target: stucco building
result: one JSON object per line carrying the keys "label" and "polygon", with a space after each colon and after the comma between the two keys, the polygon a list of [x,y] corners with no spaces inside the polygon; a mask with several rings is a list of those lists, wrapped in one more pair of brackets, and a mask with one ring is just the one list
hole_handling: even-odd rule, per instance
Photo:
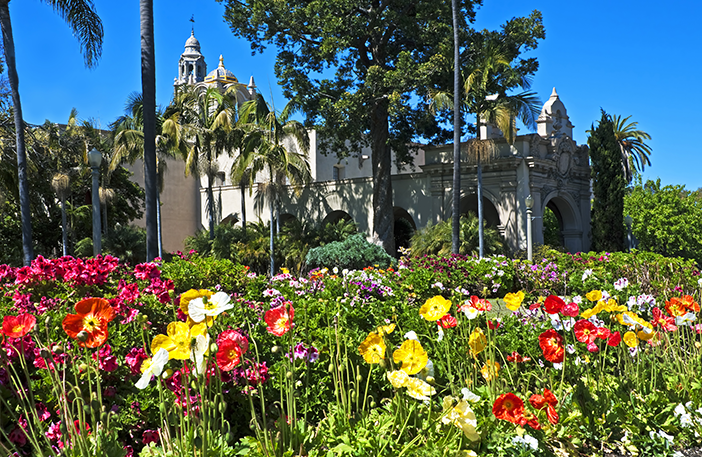
{"label": "stucco building", "polygon": [[[565,106],[554,89],[541,112],[536,133],[518,136],[511,146],[495,126],[481,125],[481,137],[493,141],[498,152],[495,160],[483,165],[483,191],[484,215],[488,224],[497,228],[513,250],[526,248],[526,214],[525,199],[530,193],[534,199],[533,218],[534,243],[543,243],[543,214],[546,208],[552,210],[559,222],[561,242],[571,253],[589,249],[590,205],[590,173],[587,147],[577,145],[573,140],[571,124]],[[316,221],[332,221],[344,217],[354,220],[360,231],[370,234],[372,230],[372,181],[370,149],[359,150],[355,157],[340,160],[332,155],[326,156],[319,152],[320,138],[311,130],[309,156],[313,182],[298,195],[290,192],[283,196],[280,208],[281,221],[291,218]],[[414,165],[401,170],[393,169],[392,180],[395,219],[405,219],[416,230],[451,216],[453,159],[452,145],[420,147],[414,158]],[[205,207],[206,179],[184,176],[182,164],[172,163],[169,171],[162,199],[163,238],[165,251],[183,250],[183,239],[208,225]],[[217,69],[207,73],[199,43],[192,33],[178,62],[178,76],[173,83],[175,87],[185,84],[208,84],[221,88],[236,87],[238,100],[242,103],[254,97],[257,91],[252,76],[245,86],[225,67],[221,55]],[[256,191],[242,195],[241,188],[231,182],[230,170],[234,159],[223,155],[218,162],[219,171],[214,193],[219,205],[218,218],[233,222],[241,214],[242,198],[248,221],[269,221],[269,213],[256,198]],[[477,189],[476,166],[461,160],[461,212],[477,211]]]}

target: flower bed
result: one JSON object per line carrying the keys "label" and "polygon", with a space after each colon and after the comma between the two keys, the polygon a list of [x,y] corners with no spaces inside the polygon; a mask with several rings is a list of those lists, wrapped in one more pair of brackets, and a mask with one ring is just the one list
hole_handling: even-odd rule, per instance
{"label": "flower bed", "polygon": [[499,455],[668,455],[700,444],[702,429],[702,383],[698,380],[702,362],[702,324],[698,324],[700,277],[693,264],[643,253],[572,255],[554,254],[532,264],[504,258],[476,259],[459,257],[402,259],[397,270],[366,269],[359,271],[317,270],[300,279],[285,272],[270,279],[250,273],[246,267],[195,255],[130,267],[109,256],[92,259],[36,259],[29,268],[0,267],[0,315],[3,321],[0,373],[0,450],[5,455],[103,455],[107,456],[360,455]]}

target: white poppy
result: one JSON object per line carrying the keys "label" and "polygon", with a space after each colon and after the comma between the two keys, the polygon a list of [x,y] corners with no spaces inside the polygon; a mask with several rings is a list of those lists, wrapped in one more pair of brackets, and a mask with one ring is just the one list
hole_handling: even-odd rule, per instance
{"label": "white poppy", "polygon": [[223,292],[218,292],[205,301],[202,297],[191,300],[188,304],[188,314],[193,321],[198,323],[203,321],[206,316],[214,317],[229,309],[233,308],[235,304],[231,303],[229,295]]}
{"label": "white poppy", "polygon": [[169,353],[165,348],[160,348],[151,359],[147,359],[142,362],[142,376],[136,384],[137,389],[142,389],[146,388],[152,376],[159,376],[169,359]]}
{"label": "white poppy", "polygon": [[203,335],[196,335],[195,342],[191,351],[191,359],[195,364],[195,372],[199,375],[204,373],[206,368],[206,361],[205,356],[209,348],[210,342],[210,338],[208,334]]}

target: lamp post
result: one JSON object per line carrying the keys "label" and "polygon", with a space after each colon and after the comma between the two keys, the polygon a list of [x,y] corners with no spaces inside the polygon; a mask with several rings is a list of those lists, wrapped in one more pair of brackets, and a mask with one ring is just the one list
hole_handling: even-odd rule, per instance
{"label": "lamp post", "polygon": [[92,172],[92,195],[93,247],[93,255],[96,256],[101,253],[101,233],[100,210],[99,183],[99,170],[102,160],[102,155],[97,149],[93,148],[88,154],[88,162]]}
{"label": "lamp post", "polygon": [[532,210],[534,202],[533,197],[529,194],[525,200],[526,211],[527,221],[527,256],[529,261],[531,262],[533,257],[532,252]]}
{"label": "lamp post", "polygon": [[631,251],[633,247],[632,230],[632,223],[633,221],[631,216],[627,215],[625,218],[625,222],[627,226],[627,244],[628,252],[632,252]]}

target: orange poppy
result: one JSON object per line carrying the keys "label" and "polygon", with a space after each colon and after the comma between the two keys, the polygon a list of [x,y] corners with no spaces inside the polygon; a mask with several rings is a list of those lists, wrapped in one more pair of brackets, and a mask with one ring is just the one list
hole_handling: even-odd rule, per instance
{"label": "orange poppy", "polygon": [[534,408],[538,410],[546,409],[548,419],[553,425],[557,424],[559,420],[559,416],[555,408],[558,403],[558,401],[554,394],[548,389],[544,389],[544,395],[533,394],[530,398],[529,401]]}
{"label": "orange poppy", "polygon": [[514,394],[510,392],[499,396],[494,402],[492,411],[496,418],[514,423],[514,424],[523,425],[527,422],[524,416],[524,404],[522,400]]}
{"label": "orange poppy", "polygon": [[21,338],[28,334],[34,327],[36,323],[36,318],[30,314],[24,314],[17,316],[5,316],[3,320],[2,329],[1,333],[2,333],[8,337],[17,338]]}
{"label": "orange poppy", "polygon": [[96,348],[104,344],[108,337],[108,323],[114,319],[116,313],[107,300],[100,298],[87,298],[76,303],[75,308],[77,314],[70,314],[65,317],[62,324],[64,330],[70,338],[77,340],[80,347]]}
{"label": "orange poppy", "polygon": [[682,316],[690,312],[700,312],[700,305],[694,301],[693,297],[688,295],[684,295],[681,297],[674,297],[669,300],[671,301],[666,301],[665,309],[671,316],[675,317]]}

